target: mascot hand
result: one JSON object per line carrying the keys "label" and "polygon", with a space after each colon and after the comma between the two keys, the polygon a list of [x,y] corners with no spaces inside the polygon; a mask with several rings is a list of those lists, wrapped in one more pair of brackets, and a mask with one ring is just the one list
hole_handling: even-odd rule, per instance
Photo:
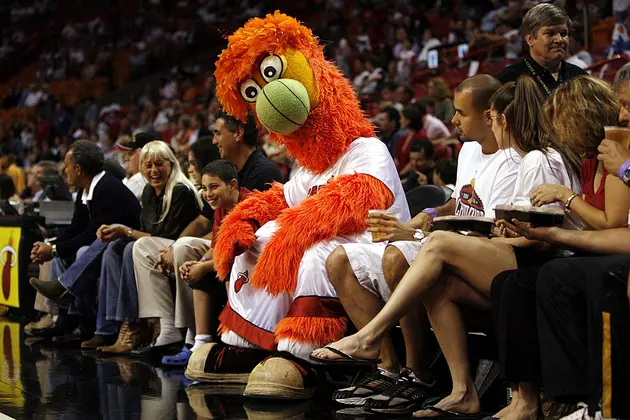
{"label": "mascot hand", "polygon": [[227,225],[223,225],[214,247],[214,265],[219,278],[226,279],[230,272],[232,263],[234,262],[235,257],[245,252],[256,241],[255,232],[255,227],[253,222],[244,220],[240,220]]}

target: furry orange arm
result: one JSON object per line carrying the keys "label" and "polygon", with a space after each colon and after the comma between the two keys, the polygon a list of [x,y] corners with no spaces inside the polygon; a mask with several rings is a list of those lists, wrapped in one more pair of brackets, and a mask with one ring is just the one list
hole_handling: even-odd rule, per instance
{"label": "furry orange arm", "polygon": [[255,233],[258,228],[269,221],[277,218],[281,211],[288,207],[284,195],[282,184],[275,183],[272,188],[264,192],[254,194],[236,206],[223,220],[215,241],[213,258],[215,269],[220,279],[225,279],[229,274],[234,258],[247,250],[255,241]]}
{"label": "furry orange arm", "polygon": [[267,243],[263,252],[257,262],[250,284],[261,289],[266,288],[268,293],[275,295],[288,290],[293,291],[296,285],[299,266],[303,255],[310,247],[323,240],[331,239],[335,236],[362,233],[366,228],[366,221],[369,209],[388,209],[394,201],[393,193],[384,183],[367,174],[352,174],[334,179],[316,194],[304,200],[300,205],[284,210],[277,220],[279,227],[272,239]]}

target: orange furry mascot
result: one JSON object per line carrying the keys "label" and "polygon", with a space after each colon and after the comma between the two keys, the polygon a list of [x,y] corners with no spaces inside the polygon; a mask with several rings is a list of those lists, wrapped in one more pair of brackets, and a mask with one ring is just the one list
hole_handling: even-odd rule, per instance
{"label": "orange furry mascot", "polygon": [[305,360],[313,349],[342,338],[346,328],[345,313],[327,276],[325,265],[327,256],[343,242],[372,242],[365,223],[369,209],[387,209],[403,220],[409,220],[409,212],[394,164],[384,144],[374,136],[373,127],[366,119],[349,82],[334,65],[325,59],[322,47],[309,29],[287,15],[276,12],[263,18],[252,19],[228,38],[228,44],[216,64],[217,96],[226,111],[243,121],[249,111],[255,114],[258,122],[269,129],[273,140],[284,145],[300,166],[290,181],[283,185],[277,184],[265,192],[257,193],[237,206],[225,219],[215,241],[214,254],[215,267],[221,279],[230,275],[229,304],[220,317],[223,342],[238,347],[285,351]]}

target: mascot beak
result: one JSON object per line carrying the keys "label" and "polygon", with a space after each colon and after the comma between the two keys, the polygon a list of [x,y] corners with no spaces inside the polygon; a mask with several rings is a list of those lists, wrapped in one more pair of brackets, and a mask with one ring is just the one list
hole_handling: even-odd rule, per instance
{"label": "mascot beak", "polygon": [[259,120],[269,131],[283,135],[288,135],[298,130],[307,120],[311,111],[318,106],[318,93],[312,68],[303,53],[298,50],[286,50],[282,55],[274,54],[267,56],[262,59],[254,76],[241,84],[240,89],[242,98],[253,107]]}
{"label": "mascot beak", "polygon": [[260,121],[269,130],[284,135],[290,134],[297,130],[304,124],[308,117],[310,112],[310,98],[306,88],[300,81],[293,79],[278,79],[267,84],[260,93],[256,102],[256,113]]}

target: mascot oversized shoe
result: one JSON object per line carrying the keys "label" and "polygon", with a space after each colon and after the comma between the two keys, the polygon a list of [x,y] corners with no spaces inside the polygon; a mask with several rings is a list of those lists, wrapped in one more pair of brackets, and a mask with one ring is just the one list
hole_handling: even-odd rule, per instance
{"label": "mascot oversized shoe", "polygon": [[317,375],[311,364],[295,357],[287,352],[281,352],[264,360],[254,368],[250,375],[243,396],[253,398],[280,400],[301,400],[311,398],[317,381]]}
{"label": "mascot oversized shoe", "polygon": [[220,343],[207,343],[195,350],[189,360],[185,374],[187,378],[195,381],[222,384],[246,384],[252,370],[260,362],[270,355],[269,351],[258,349],[246,349],[230,346]]}

